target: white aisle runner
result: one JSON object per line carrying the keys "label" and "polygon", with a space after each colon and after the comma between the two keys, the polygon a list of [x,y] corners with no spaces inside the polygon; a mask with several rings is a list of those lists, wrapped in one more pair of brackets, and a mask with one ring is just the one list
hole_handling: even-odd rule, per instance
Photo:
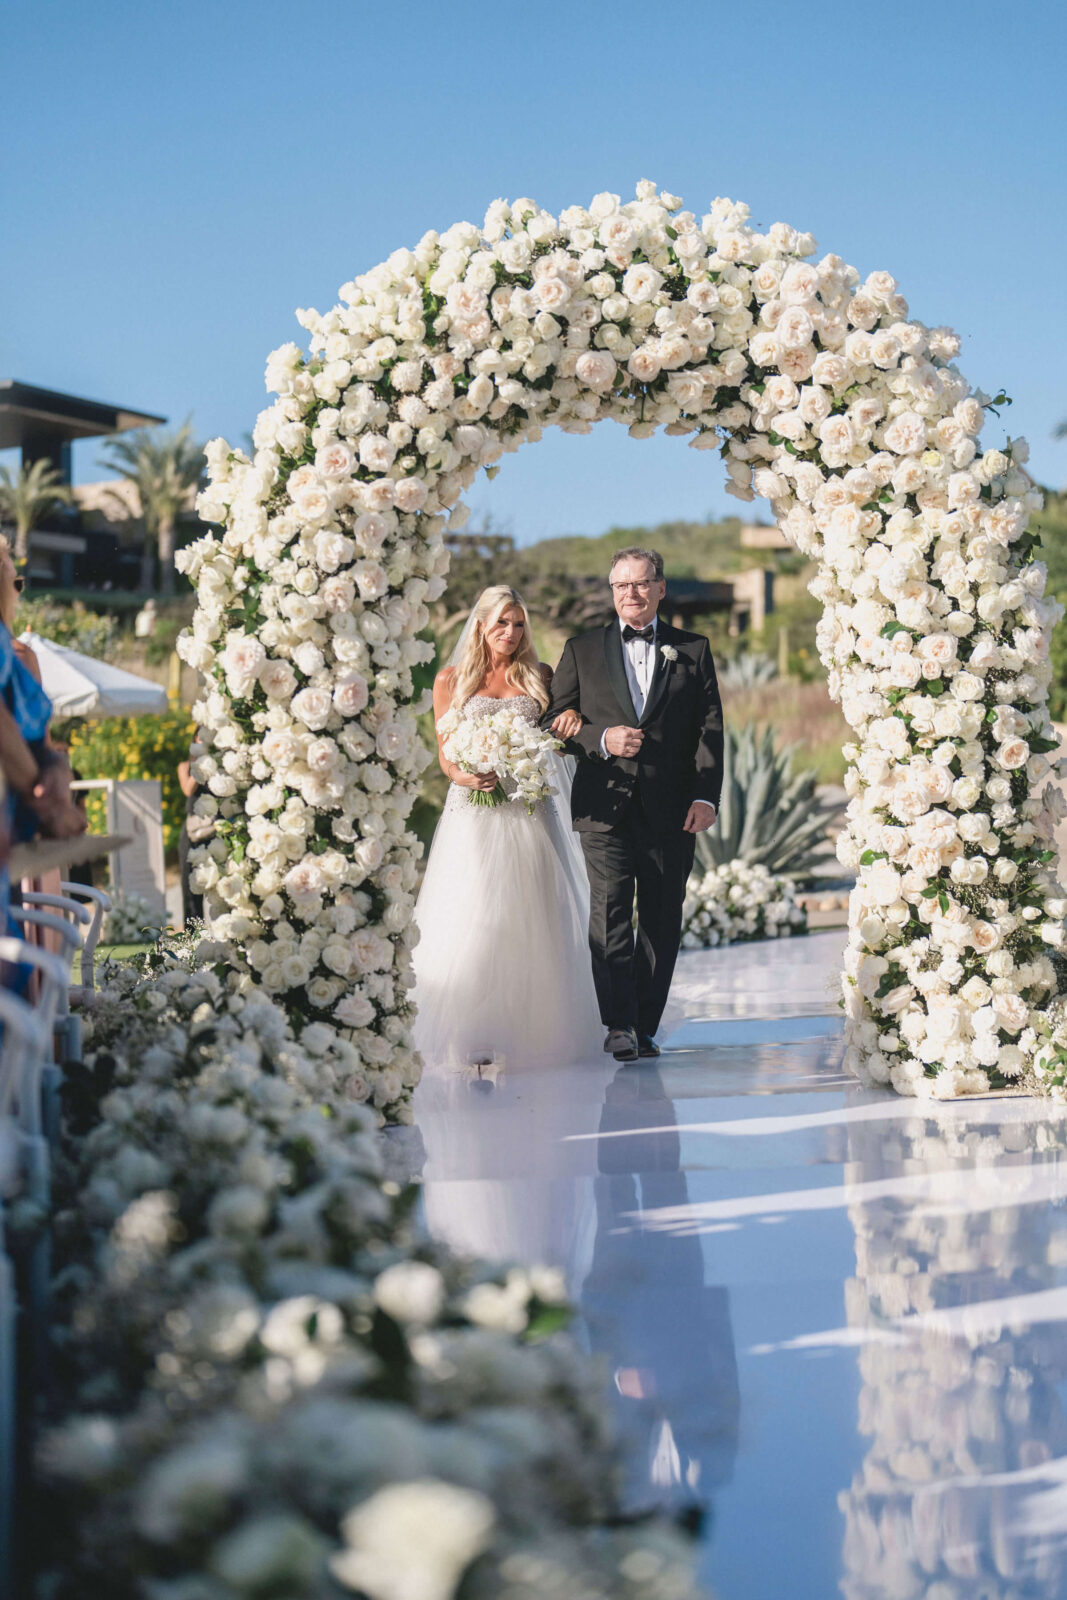
{"label": "white aisle runner", "polygon": [[561,1267],[577,1309],[575,1333],[603,1359],[608,1396],[626,1445],[632,1503],[704,1504],[705,1574],[720,1600],[824,1600],[884,1600],[943,1593],[957,1600],[1067,1596],[1067,1418],[1057,1390],[1067,1379],[1067,1111],[1028,1099],[919,1104],[845,1079],[836,995],[843,933],[682,955],[658,1061],[619,1067],[609,1058],[533,1078],[462,1083],[444,1100],[416,1099],[416,1117],[426,1145],[424,1221],[461,1248]]}

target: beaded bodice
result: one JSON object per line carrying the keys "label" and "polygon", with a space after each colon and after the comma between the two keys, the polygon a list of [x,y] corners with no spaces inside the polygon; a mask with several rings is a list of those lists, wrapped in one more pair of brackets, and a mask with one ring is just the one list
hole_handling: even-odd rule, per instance
{"label": "beaded bodice", "polygon": [[505,697],[495,697],[482,694],[477,694],[470,697],[463,706],[463,715],[474,719],[489,715],[506,708],[530,723],[535,723],[539,720],[540,712],[537,702],[531,696],[524,694]]}
{"label": "beaded bodice", "polygon": [[[536,700],[531,696],[524,694],[502,697],[477,694],[470,697],[463,705],[462,716],[477,719],[491,715],[505,708],[523,720],[535,724],[540,720],[541,710]],[[462,805],[464,813],[482,819],[497,815],[492,808],[468,807],[469,790],[462,786],[450,783],[445,808],[449,812]],[[510,792],[509,787],[515,787],[510,779],[505,779],[504,784],[505,791]]]}

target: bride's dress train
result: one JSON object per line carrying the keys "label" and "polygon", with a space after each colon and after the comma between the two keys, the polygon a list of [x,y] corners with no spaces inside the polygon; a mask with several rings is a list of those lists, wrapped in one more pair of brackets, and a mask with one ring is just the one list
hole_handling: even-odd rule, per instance
{"label": "bride's dress train", "polygon": [[[414,952],[416,1020],[415,1041],[424,1061],[426,1079],[477,1073],[480,1064],[509,1070],[552,1066],[600,1056],[602,1033],[592,980],[587,940],[587,892],[582,866],[561,807],[552,802],[537,806],[531,815],[517,802],[489,807],[469,803],[469,789],[452,785],[432,845],[416,910],[420,938]],[[531,721],[538,720],[538,704],[528,695],[502,700],[480,694],[468,701],[463,711],[474,717],[497,711],[503,703]]]}

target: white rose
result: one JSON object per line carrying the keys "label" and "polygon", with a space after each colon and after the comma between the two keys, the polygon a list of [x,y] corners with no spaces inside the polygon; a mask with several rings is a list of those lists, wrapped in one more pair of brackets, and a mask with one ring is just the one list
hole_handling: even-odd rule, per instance
{"label": "white rose", "polygon": [[868,897],[875,905],[890,905],[900,897],[901,880],[898,871],[887,862],[879,862],[869,869],[862,883]]}
{"label": "white rose", "polygon": [[350,448],[340,440],[335,440],[316,451],[315,462],[316,469],[321,476],[328,479],[339,479],[350,473],[354,462],[354,457]]}
{"label": "white rose", "polygon": [[916,990],[909,984],[903,984],[894,988],[884,995],[878,998],[875,1002],[879,1010],[890,1015],[896,1015],[903,1011],[913,998]]}
{"label": "white rose", "polygon": [[781,279],[780,299],[787,304],[802,304],[810,302],[816,298],[819,288],[819,277],[815,268],[804,263],[794,263],[785,269]]}
{"label": "white rose", "polygon": [[[361,840],[356,844],[352,852],[355,860],[365,873],[375,872],[384,858],[384,851],[380,839],[369,837]],[[365,827],[369,819],[364,819]]]}
{"label": "white rose", "polygon": [[332,707],[331,695],[327,689],[317,688],[305,688],[293,697],[291,707],[293,714],[312,732],[320,731],[328,722]]}
{"label": "white rose", "polygon": [[794,351],[804,349],[809,343],[814,332],[814,324],[808,312],[798,305],[786,307],[779,319],[775,332],[777,343],[782,350]]}
{"label": "white rose", "polygon": [[266,651],[261,641],[253,636],[242,634],[231,634],[228,638],[221,657],[223,667],[228,676],[238,680],[255,680],[266,659]]}
{"label": "white rose", "polygon": [[315,537],[313,547],[316,562],[324,572],[332,572],[350,560],[354,552],[354,547],[352,541],[338,532],[323,529]]}
{"label": "white rose", "polygon": [[445,1297],[445,1284],[440,1272],[431,1265],[415,1260],[397,1262],[379,1274],[374,1284],[374,1298],[379,1307],[396,1321],[405,1324],[429,1324],[435,1321],[443,1308]]}
{"label": "white rose", "polygon": [[617,370],[617,365],[613,357],[605,351],[586,351],[580,355],[575,367],[575,375],[583,385],[597,393],[604,393],[612,387]]}
{"label": "white rose", "polygon": [[658,291],[664,281],[662,275],[648,263],[637,263],[626,270],[622,283],[622,292],[633,305],[640,305],[649,302]]}
{"label": "white rose", "polygon": [[1018,1033],[1029,1021],[1029,1004],[1017,993],[998,993],[993,996],[992,1007],[999,1025],[1007,1032]]}
{"label": "white rose", "polygon": [[397,455],[397,447],[386,436],[373,433],[364,433],[359,440],[359,458],[362,465],[371,471],[381,473],[387,472],[392,465]]}
{"label": "white rose", "polygon": [[362,516],[355,518],[354,534],[358,545],[365,555],[377,555],[392,530],[392,524],[398,519],[389,512],[375,512],[366,509]]}
{"label": "white rose", "polygon": [[898,653],[893,657],[888,673],[889,680],[893,686],[901,688],[914,688],[922,676],[922,666],[920,661],[915,655]]}
{"label": "white rose", "polygon": [[394,489],[394,504],[398,510],[407,513],[414,513],[421,509],[427,499],[428,489],[427,484],[419,477],[407,477],[397,480]]}
{"label": "white rose", "polygon": [[914,412],[904,410],[885,428],[884,439],[885,447],[898,455],[913,454],[922,451],[926,445],[926,425],[923,419]]}
{"label": "white rose", "polygon": [[389,585],[388,577],[384,568],[380,563],[368,559],[358,562],[352,571],[359,589],[360,596],[363,601],[372,601],[380,598],[388,591]]}
{"label": "white rose", "polygon": [[404,757],[408,748],[408,737],[403,727],[397,723],[387,722],[378,733],[376,741],[377,752],[382,759],[391,762],[396,762]]}
{"label": "white rose", "polygon": [[369,698],[369,691],[366,679],[356,671],[346,671],[337,678],[333,692],[333,704],[343,717],[354,717],[360,715],[367,705]]}
{"label": "white rose", "polygon": [[331,500],[325,488],[317,484],[307,484],[293,491],[290,484],[290,494],[297,511],[307,521],[322,521],[329,515],[331,508]]}
{"label": "white rose", "polygon": [[1009,771],[1018,769],[1025,766],[1030,756],[1029,746],[1025,740],[1018,738],[1004,740],[996,752],[996,758],[1001,767]]}
{"label": "white rose", "polygon": [[971,811],[976,804],[982,792],[982,786],[979,780],[973,775],[967,775],[956,780],[952,787],[952,799],[961,811]]}
{"label": "white rose", "polygon": [[629,373],[641,383],[651,383],[660,373],[662,366],[661,358],[657,347],[651,344],[641,344],[630,356],[627,364]]}
{"label": "white rose", "polygon": [[357,1028],[364,1028],[373,1021],[375,1016],[374,1006],[362,993],[354,992],[343,997],[335,1007],[333,1015],[342,1025]]}

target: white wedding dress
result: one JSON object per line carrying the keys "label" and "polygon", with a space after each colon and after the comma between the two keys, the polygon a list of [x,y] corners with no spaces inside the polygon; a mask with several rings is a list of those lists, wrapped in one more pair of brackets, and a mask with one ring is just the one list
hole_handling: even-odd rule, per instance
{"label": "white wedding dress", "polygon": [[[537,1069],[600,1057],[603,1033],[593,986],[587,939],[588,890],[581,858],[559,797],[537,806],[531,815],[520,802],[488,807],[469,803],[470,789],[452,784],[433,842],[415,914],[420,937],[414,952],[416,1020],[415,1041],[424,1061],[424,1081],[495,1070]],[[478,694],[467,701],[463,715],[484,716],[501,708],[502,699]],[[537,703],[527,695],[508,697],[509,708],[534,723],[540,718]]]}

